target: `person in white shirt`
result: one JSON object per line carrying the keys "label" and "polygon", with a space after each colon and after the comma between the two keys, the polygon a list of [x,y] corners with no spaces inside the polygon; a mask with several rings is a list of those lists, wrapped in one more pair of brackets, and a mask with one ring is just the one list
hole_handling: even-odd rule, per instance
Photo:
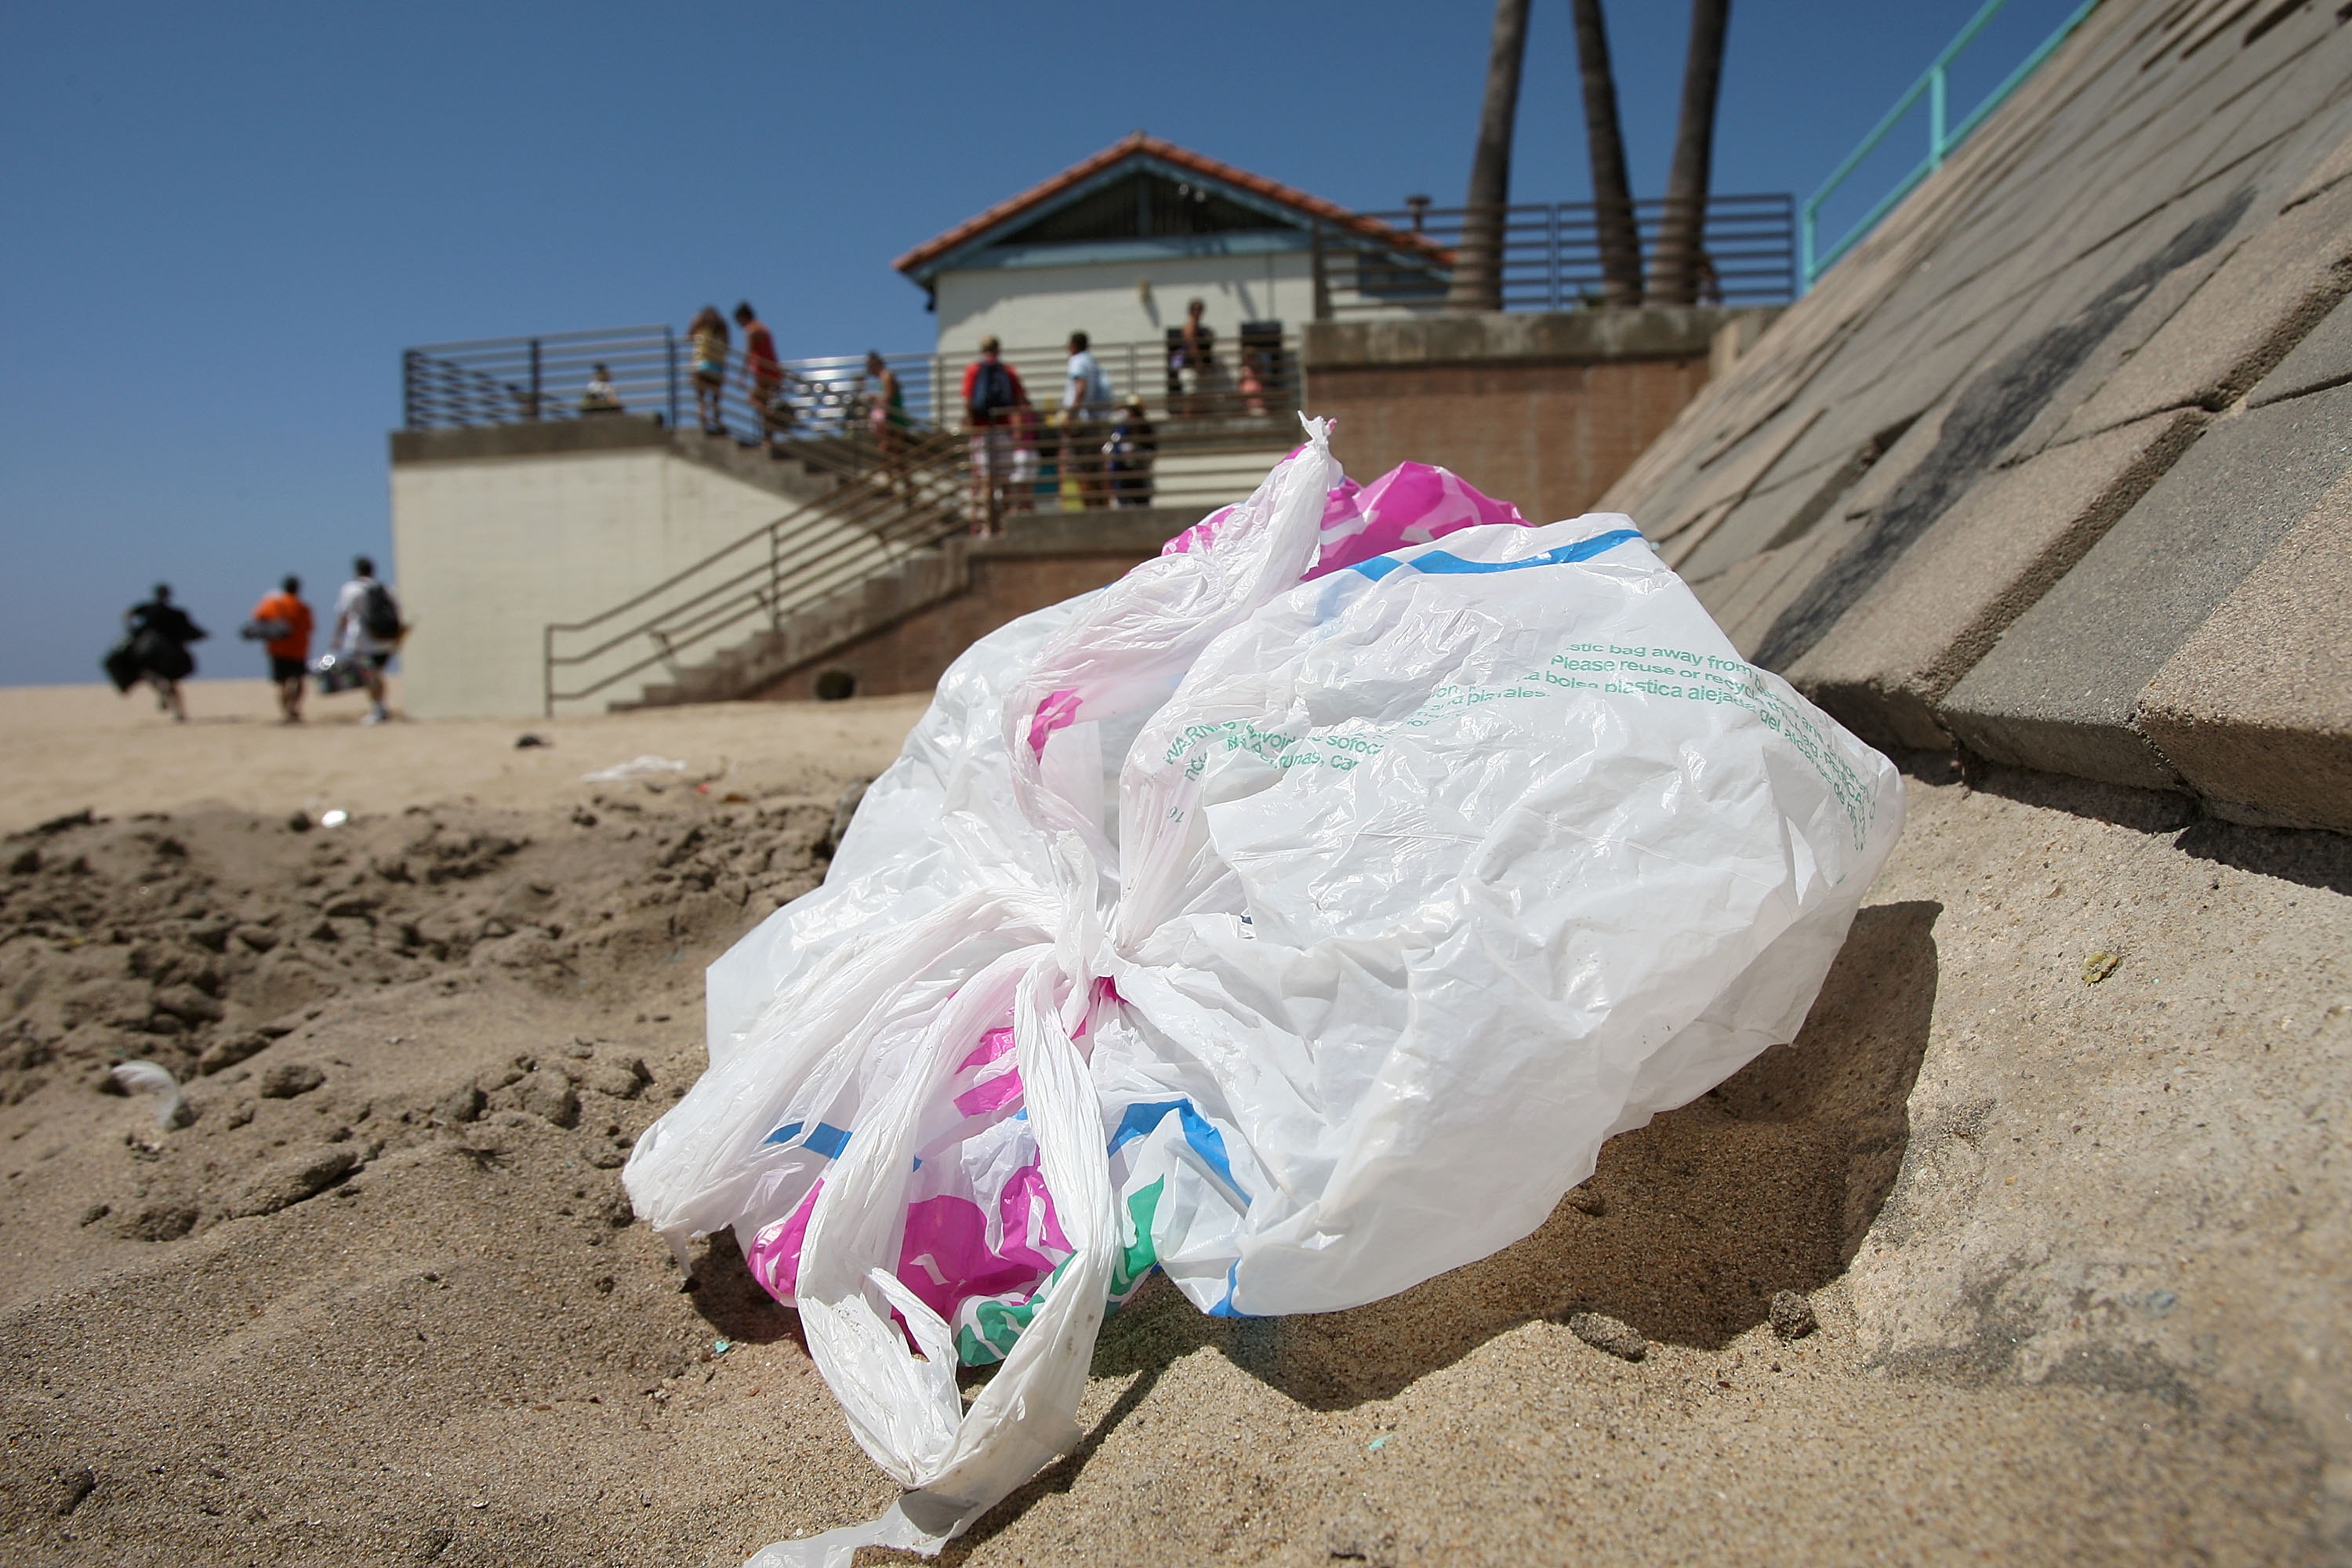
{"label": "person in white shirt", "polygon": [[1108,506],[1110,499],[1103,464],[1104,428],[1116,400],[1109,379],[1089,350],[1089,335],[1081,330],[1069,335],[1069,354],[1062,416],[1064,433],[1062,472],[1076,477],[1084,505],[1088,508]]}
{"label": "person in white shirt", "polygon": [[[367,724],[380,724],[390,719],[385,699],[384,668],[397,647],[399,632],[382,624],[371,627],[370,611],[379,596],[395,623],[398,614],[389,594],[375,578],[373,560],[362,555],[354,560],[354,578],[344,584],[338,595],[333,643],[339,654],[359,672],[372,700],[371,711],[362,721]],[[381,623],[383,612],[380,607],[377,618]]]}
{"label": "person in white shirt", "polygon": [[605,363],[596,363],[580,402],[580,413],[583,415],[623,413],[623,405]]}

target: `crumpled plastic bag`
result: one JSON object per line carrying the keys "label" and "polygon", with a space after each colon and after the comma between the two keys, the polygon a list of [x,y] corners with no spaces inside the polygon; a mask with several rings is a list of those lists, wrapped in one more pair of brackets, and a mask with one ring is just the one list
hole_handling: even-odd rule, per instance
{"label": "crumpled plastic bag", "polygon": [[[1204,1312],[1244,1316],[1337,1310],[1378,1300],[1518,1240],[1592,1171],[1602,1141],[1705,1091],[1798,1029],[1903,818],[1892,765],[1738,652],[1625,517],[1597,514],[1538,529],[1444,470],[1412,464],[1360,489],[1339,475],[1319,420],[1246,502],[1217,512],[1114,584],[1005,626],[956,661],[896,764],[868,789],[821,888],[773,914],[709,971],[709,1070],[635,1147],[624,1176],[638,1211],[674,1245],[732,1226],[753,1275],[799,1311],[810,1350],[864,1448],[910,1491],[877,1521],[762,1550],[761,1568],[846,1563],[859,1544],[934,1550],[1078,1439],[1075,1415],[1101,1316],[1159,1268]],[[956,1369],[1003,1361],[966,1411]]]}

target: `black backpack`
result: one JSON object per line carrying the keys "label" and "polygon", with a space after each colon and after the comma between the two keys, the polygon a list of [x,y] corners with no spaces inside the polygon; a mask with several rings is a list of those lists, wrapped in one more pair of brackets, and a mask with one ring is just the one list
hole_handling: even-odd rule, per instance
{"label": "black backpack", "polygon": [[390,592],[380,583],[370,580],[359,606],[359,618],[362,627],[370,637],[383,641],[393,641],[400,636],[403,626],[397,605]]}
{"label": "black backpack", "polygon": [[968,412],[976,420],[987,423],[997,409],[1009,409],[1016,405],[1010,373],[1001,362],[983,361],[980,363],[968,405]]}

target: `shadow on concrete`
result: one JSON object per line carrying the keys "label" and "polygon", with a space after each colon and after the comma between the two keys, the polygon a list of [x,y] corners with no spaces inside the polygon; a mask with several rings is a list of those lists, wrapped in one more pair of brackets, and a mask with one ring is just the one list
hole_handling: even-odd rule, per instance
{"label": "shadow on concrete", "polygon": [[987,1515],[941,1559],[953,1563],[1047,1493],[1069,1489],[1091,1452],[1147,1397],[1161,1371],[1206,1347],[1301,1404],[1328,1411],[1390,1397],[1517,1324],[1587,1308],[1621,1318],[1657,1342],[1715,1349],[1761,1322],[1777,1290],[1812,1291],[1843,1274],[1893,1186],[1908,1141],[1906,1102],[1924,1055],[1939,973],[1933,928],[1942,905],[1916,900],[1864,909],[1798,1039],[1767,1053],[1717,1089],[1608,1143],[1584,1192],[1600,1196],[1599,1215],[1565,1199],[1538,1231],[1503,1251],[1377,1303],[1337,1313],[1245,1320],[1208,1319],[1160,1279],[1104,1325],[1092,1372],[1135,1380],[1077,1447]]}
{"label": "shadow on concrete", "polygon": [[2352,895],[2352,837],[2326,831],[2256,827],[2206,818],[2190,825],[2175,841],[2175,847],[2193,858],[2341,895]]}
{"label": "shadow on concrete", "polygon": [[2178,832],[2198,818],[2200,807],[2188,795],[2143,789],[1988,763],[1971,755],[1968,758],[1967,781],[1974,789],[2022,804],[2062,812],[2152,835]]}

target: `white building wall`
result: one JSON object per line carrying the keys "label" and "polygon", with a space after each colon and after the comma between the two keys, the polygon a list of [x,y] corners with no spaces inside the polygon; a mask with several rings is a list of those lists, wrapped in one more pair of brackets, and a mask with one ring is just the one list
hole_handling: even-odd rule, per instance
{"label": "white building wall", "polygon": [[936,280],[940,353],[968,359],[984,336],[996,335],[1008,348],[1057,345],[1074,330],[1085,330],[1097,344],[1162,341],[1167,329],[1182,324],[1188,301],[1196,296],[1205,300],[1204,321],[1225,339],[1244,321],[1280,320],[1293,331],[1313,316],[1312,259],[1305,251],[1268,251],[1262,254],[1171,258],[1153,260],[1046,267],[992,267],[942,272]]}
{"label": "white building wall", "polygon": [[[580,621],[607,609],[793,510],[795,503],[658,448],[395,464],[391,472],[396,590],[414,629],[402,648],[404,707],[418,718],[538,715],[543,701],[542,630],[548,623]],[[658,668],[636,681],[599,694],[593,707],[635,696],[646,680],[667,678]]]}
{"label": "white building wall", "polygon": [[[1059,346],[1073,330],[1085,330],[1096,345],[1162,342],[1168,329],[1182,323],[1190,299],[1204,300],[1204,321],[1227,342],[1244,321],[1277,320],[1295,333],[1315,316],[1312,252],[1288,250],[1065,266],[985,267],[941,272],[935,279],[939,354],[959,365],[976,353],[982,338],[994,334],[1008,350]],[[1354,258],[1337,249],[1327,258],[1327,279],[1334,308],[1352,320],[1415,315],[1442,308],[1442,297],[1413,303],[1384,304],[1354,294]]]}

